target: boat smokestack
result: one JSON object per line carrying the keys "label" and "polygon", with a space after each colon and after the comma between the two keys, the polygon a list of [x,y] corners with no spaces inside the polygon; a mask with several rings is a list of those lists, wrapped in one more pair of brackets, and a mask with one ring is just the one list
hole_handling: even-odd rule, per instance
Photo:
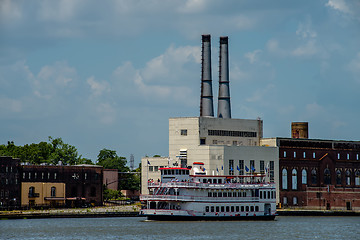
{"label": "boat smokestack", "polygon": [[228,37],[226,36],[224,37],[220,37],[220,42],[219,65],[219,82],[218,105],[218,118],[231,118],[230,94],[229,82],[229,78],[228,47]]}
{"label": "boat smokestack", "polygon": [[212,87],[212,81],[211,58],[211,36],[209,35],[202,35],[202,67],[201,84],[201,88],[200,111],[200,116],[214,116],[213,100]]}

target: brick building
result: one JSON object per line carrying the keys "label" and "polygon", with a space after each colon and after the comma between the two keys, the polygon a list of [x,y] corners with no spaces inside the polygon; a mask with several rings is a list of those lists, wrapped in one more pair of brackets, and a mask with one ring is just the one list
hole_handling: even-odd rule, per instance
{"label": "brick building", "polygon": [[20,194],[20,190],[21,186],[19,177],[20,167],[20,159],[13,159],[12,157],[8,157],[0,156],[0,209],[11,209],[15,208],[19,206],[21,197]]}
{"label": "brick building", "polygon": [[306,209],[351,210],[360,210],[360,141],[345,141],[296,138],[272,138],[262,140],[262,144],[279,147],[279,180],[280,196],[279,201],[281,205],[292,208],[299,207]]}
{"label": "brick building", "polygon": [[[24,187],[26,185],[22,190],[22,196],[32,196],[29,198],[23,198],[22,206],[30,205],[39,203],[40,204],[61,204],[62,202],[69,207],[76,207],[85,206],[90,204],[95,206],[102,205],[103,193],[103,169],[101,166],[89,165],[63,166],[35,165],[23,165],[21,172],[21,181]],[[65,188],[64,195],[51,195],[51,186],[46,189],[48,189],[46,197],[48,201],[36,201],[40,196],[40,192],[44,186],[37,183],[42,183],[47,184],[52,183],[54,188],[56,183],[63,183]],[[32,192],[36,194],[29,194]]]}

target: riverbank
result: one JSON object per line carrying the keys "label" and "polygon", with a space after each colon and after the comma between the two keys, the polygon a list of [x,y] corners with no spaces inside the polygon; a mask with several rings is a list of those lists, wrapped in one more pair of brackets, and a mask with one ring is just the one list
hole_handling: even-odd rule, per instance
{"label": "riverbank", "polygon": [[[120,206],[108,206],[88,208],[74,208],[60,209],[38,210],[9,211],[0,211],[0,220],[9,219],[25,219],[48,218],[89,218],[112,217],[135,217],[139,216],[140,205],[124,205]],[[290,209],[278,209],[276,213],[280,216],[360,216],[360,211],[343,211],[321,210],[312,210]]]}
{"label": "riverbank", "polygon": [[0,211],[0,219],[23,219],[46,218],[85,218],[108,217],[137,217],[140,210],[140,205],[126,205],[124,206],[109,206],[86,208],[77,208],[57,209],[41,210],[5,211]]}
{"label": "riverbank", "polygon": [[332,210],[312,210],[292,209],[277,209],[277,214],[280,216],[360,216],[360,212],[358,211],[352,211]]}

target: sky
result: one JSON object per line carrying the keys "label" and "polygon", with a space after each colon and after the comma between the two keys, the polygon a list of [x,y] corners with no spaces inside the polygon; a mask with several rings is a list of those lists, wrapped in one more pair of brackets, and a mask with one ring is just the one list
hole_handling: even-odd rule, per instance
{"label": "sky", "polygon": [[136,167],[142,157],[155,155],[168,156],[168,118],[173,117],[199,117],[201,66],[201,34],[211,34],[214,107],[215,113],[217,108],[219,36],[229,36],[230,87],[232,118],[249,119],[261,118],[264,122],[264,137],[291,137],[291,122],[302,121],[309,122],[309,137],[319,139],[350,140],[360,140],[360,93],[360,0],[306,0],[300,1],[278,0],[117,0],[102,1],[90,0],[64,0],[52,1],[0,0],[0,145],[14,140],[15,146],[48,141],[48,136],[62,138],[64,142],[77,147],[79,155],[95,162],[99,151],[104,148],[115,150],[118,155],[130,159],[130,154],[134,155]]}

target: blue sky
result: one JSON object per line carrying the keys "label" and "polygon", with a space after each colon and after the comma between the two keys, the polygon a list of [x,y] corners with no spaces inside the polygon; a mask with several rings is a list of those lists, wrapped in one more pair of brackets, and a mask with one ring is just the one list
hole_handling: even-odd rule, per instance
{"label": "blue sky", "polygon": [[33,1],[0,0],[0,144],[6,144],[9,140],[21,145],[46,141],[49,136],[60,137],[67,143],[77,147],[79,154],[94,161],[102,148],[116,150],[119,155],[128,158],[134,153],[136,165],[144,155],[168,155],[168,118],[174,117],[199,116],[201,64],[201,34],[212,34],[213,85],[215,100],[217,95],[219,36],[229,36],[230,78],[232,118],[255,119],[259,116],[264,122],[264,137],[289,137],[291,121],[309,121],[309,138],[355,140],[360,140],[359,112],[360,94],[360,1],[348,0],[289,1],[285,0],[230,0],[224,1],[206,0],[143,0],[105,1],[85,0]]}

